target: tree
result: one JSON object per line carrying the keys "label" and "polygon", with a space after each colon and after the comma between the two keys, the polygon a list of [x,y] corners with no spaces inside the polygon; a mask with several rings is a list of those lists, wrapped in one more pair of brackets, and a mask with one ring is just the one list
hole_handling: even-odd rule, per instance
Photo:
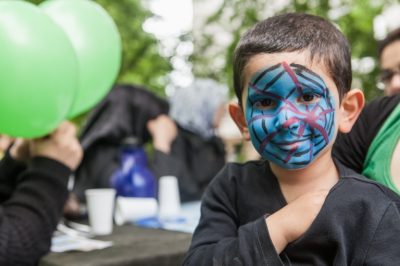
{"label": "tree", "polygon": [[142,25],[149,17],[153,16],[151,12],[143,7],[140,0],[120,0],[116,1],[110,0],[97,0],[97,2],[105,8],[113,18],[118,28],[121,35],[123,47],[123,60],[119,77],[119,81],[141,84],[160,95],[165,95],[164,89],[168,82],[167,75],[172,69],[169,59],[161,56],[159,52],[158,41],[152,34],[146,32],[142,29]]}
{"label": "tree", "polygon": [[[233,51],[242,33],[258,21],[272,15],[287,12],[305,12],[321,16],[328,19],[338,25],[349,41],[352,48],[352,57],[354,63],[372,62],[370,69],[356,67],[361,64],[353,64],[353,87],[362,87],[368,100],[382,93],[376,88],[378,70],[376,58],[377,43],[373,36],[373,18],[381,13],[383,6],[391,1],[389,0],[374,1],[370,0],[343,0],[339,1],[319,0],[310,1],[302,0],[289,0],[282,4],[283,1],[263,0],[244,1],[240,0],[223,0],[219,8],[207,18],[204,24],[195,29],[194,36],[195,49],[191,58],[195,76],[208,76],[229,84],[232,89],[232,59]],[[219,45],[218,36],[225,33],[230,33],[230,41],[223,45]],[[201,0],[194,0],[195,6],[201,4]],[[214,29],[219,26],[219,33]]]}
{"label": "tree", "polygon": [[[109,14],[113,19],[117,26],[122,40],[122,63],[117,82],[133,83],[143,85],[159,95],[164,96],[165,94],[164,88],[168,83],[167,75],[172,69],[169,59],[160,55],[159,51],[158,42],[154,35],[146,32],[142,29],[142,24],[149,18],[154,15],[143,6],[141,0],[120,0],[116,1],[110,0],[96,0]],[[28,0],[36,5],[44,2],[43,0]]]}

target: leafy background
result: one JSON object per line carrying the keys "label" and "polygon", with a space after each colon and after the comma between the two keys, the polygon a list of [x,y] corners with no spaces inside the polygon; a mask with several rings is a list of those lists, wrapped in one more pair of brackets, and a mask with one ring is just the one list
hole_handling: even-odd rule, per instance
{"label": "leafy background", "polygon": [[[194,52],[188,59],[195,77],[208,77],[227,84],[232,88],[232,54],[235,46],[241,34],[256,22],[272,15],[292,11],[305,12],[322,16],[329,19],[339,26],[349,40],[352,47],[352,56],[355,63],[367,59],[376,65],[372,68],[365,70],[354,68],[354,78],[353,87],[362,87],[367,99],[371,99],[383,93],[377,87],[377,79],[378,69],[376,60],[377,56],[377,43],[373,36],[373,19],[382,12],[384,6],[399,2],[391,0],[290,0],[283,1],[269,0],[221,0],[219,7],[209,11],[203,22],[197,23],[196,7],[204,0],[193,0],[194,10],[194,31],[180,36],[183,41],[192,40],[194,45]],[[155,36],[144,31],[142,27],[144,21],[154,15],[147,7],[148,0],[95,0],[108,11],[116,23],[122,38],[123,50],[123,61],[117,82],[129,82],[144,85],[159,95],[165,96],[165,88],[170,83],[169,74],[172,69],[171,59],[173,55],[166,56],[160,54],[160,43]],[[225,35],[225,42],[221,43],[220,39],[221,35]],[[29,0],[38,5],[42,0]]]}
{"label": "leafy background", "polygon": [[[289,12],[305,12],[321,16],[328,19],[337,25],[348,39],[352,47],[353,69],[353,87],[363,88],[367,101],[383,93],[377,87],[377,77],[379,73],[377,59],[377,42],[374,38],[373,27],[373,19],[380,14],[385,6],[389,6],[399,1],[381,0],[290,0],[284,5],[276,5],[283,1],[267,0],[255,0],[251,1],[235,0],[224,0],[219,8],[210,15],[202,26],[198,27],[201,31],[195,32],[195,49],[191,59],[195,76],[212,77],[222,82],[227,82],[232,89],[232,54],[238,40],[243,32],[257,22],[271,15]],[[220,41],[213,30],[208,30],[214,25],[218,25],[227,32],[231,32],[231,39],[224,49],[215,49],[215,45]],[[368,62],[372,66],[365,70],[360,63]],[[194,0],[199,4],[202,0]]]}

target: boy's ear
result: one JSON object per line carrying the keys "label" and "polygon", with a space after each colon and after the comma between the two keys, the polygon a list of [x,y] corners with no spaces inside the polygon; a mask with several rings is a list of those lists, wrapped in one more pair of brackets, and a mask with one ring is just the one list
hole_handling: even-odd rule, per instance
{"label": "boy's ear", "polygon": [[230,103],[228,107],[231,118],[232,118],[239,129],[242,133],[245,140],[250,140],[250,137],[248,129],[243,111],[241,107],[238,103]]}
{"label": "boy's ear", "polygon": [[342,116],[339,122],[339,131],[343,133],[348,133],[356,121],[364,106],[365,101],[364,96],[362,91],[358,89],[351,89],[343,98],[340,107],[341,114]]}

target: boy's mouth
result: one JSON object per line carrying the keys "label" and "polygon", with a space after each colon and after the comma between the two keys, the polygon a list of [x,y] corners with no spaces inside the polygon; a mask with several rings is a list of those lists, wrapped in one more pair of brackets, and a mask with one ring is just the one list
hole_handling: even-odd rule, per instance
{"label": "boy's mouth", "polygon": [[[292,156],[297,157],[301,156],[307,153],[309,153],[311,146],[312,146],[310,142],[312,138],[311,137],[307,137],[307,138],[288,140],[282,141],[275,142],[277,141],[272,141],[269,143],[273,145],[277,148],[282,152],[289,154],[292,154]],[[307,143],[304,142],[309,142]]]}
{"label": "boy's mouth", "polygon": [[298,146],[298,144],[304,141],[306,141],[310,139],[311,138],[303,138],[301,139],[297,139],[281,141],[275,142],[277,141],[272,141],[270,142],[278,146],[287,146],[289,147]]}
{"label": "boy's mouth", "polygon": [[302,146],[300,143],[303,142],[302,140],[301,142],[297,142],[290,144],[273,144],[275,145],[281,150],[285,152],[294,152],[300,150]]}
{"label": "boy's mouth", "polygon": [[292,150],[300,145],[301,145],[302,142],[309,141],[316,139],[323,136],[320,134],[314,134],[312,133],[305,135],[300,136],[296,134],[290,132],[290,136],[284,137],[282,137],[280,141],[275,140],[271,140],[270,143],[279,147],[283,150],[288,150],[286,151]]}

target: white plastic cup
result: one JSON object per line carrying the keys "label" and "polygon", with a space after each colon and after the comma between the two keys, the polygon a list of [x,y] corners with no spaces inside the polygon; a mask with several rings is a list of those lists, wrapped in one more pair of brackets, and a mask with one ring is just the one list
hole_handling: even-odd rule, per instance
{"label": "white plastic cup", "polygon": [[130,222],[146,218],[153,217],[157,216],[158,206],[157,200],[154,198],[127,197],[119,196],[116,200],[116,205],[115,210],[114,219],[117,225],[121,225],[127,222]]}
{"label": "white plastic cup", "polygon": [[87,204],[88,213],[89,217],[89,223],[91,227],[91,232],[96,235],[107,235],[112,233],[113,227],[113,216],[115,195],[116,193],[115,189],[109,188],[104,188],[100,189],[87,189],[85,192]]}
{"label": "white plastic cup", "polygon": [[159,191],[158,195],[159,203],[159,219],[164,220],[169,220],[177,218],[180,214],[181,211],[180,200],[178,182],[176,176],[162,176],[159,181]]}

